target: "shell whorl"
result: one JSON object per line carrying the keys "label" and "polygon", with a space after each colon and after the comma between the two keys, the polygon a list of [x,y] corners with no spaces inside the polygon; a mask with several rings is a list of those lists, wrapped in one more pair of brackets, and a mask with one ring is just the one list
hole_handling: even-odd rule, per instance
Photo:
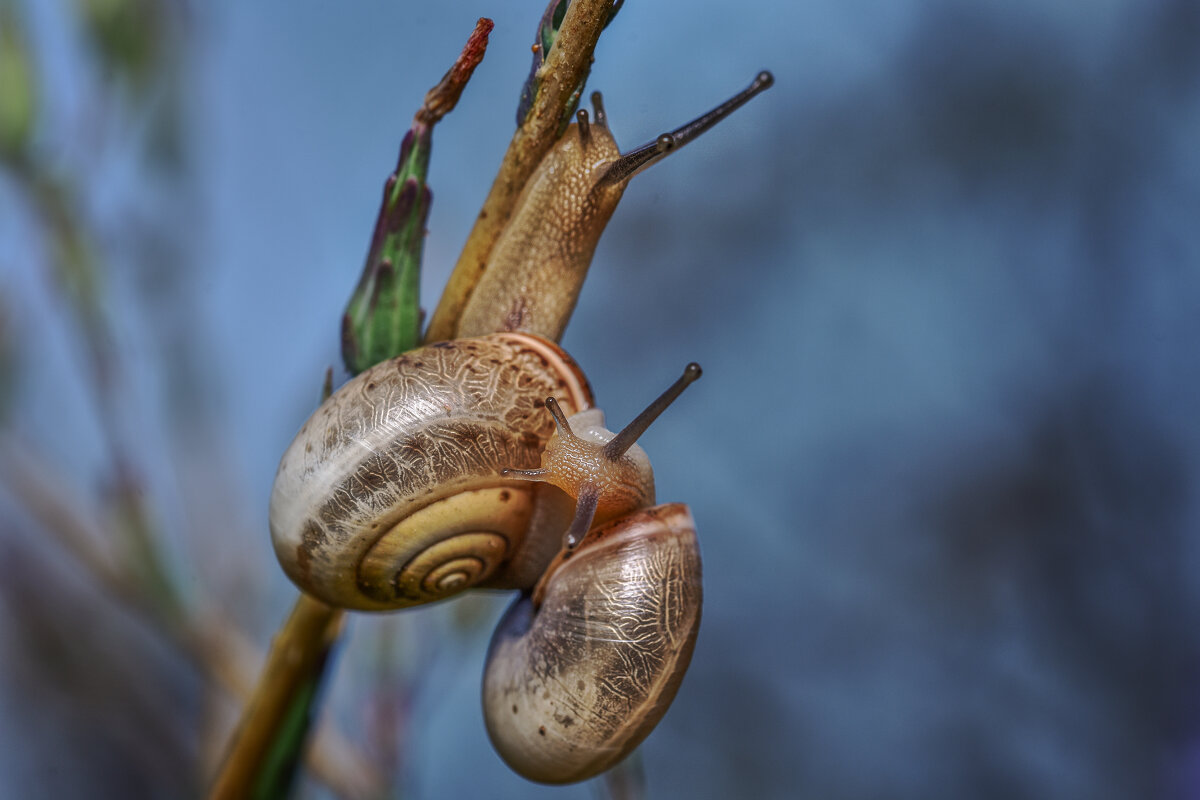
{"label": "shell whorl", "polygon": [[591,405],[591,393],[583,373],[565,352],[543,338],[521,334],[495,334],[427,346],[366,370],[337,391],[307,421],[282,457],[271,496],[270,521],[275,550],[286,573],[305,591],[332,605],[366,610],[396,608],[431,601],[496,577],[520,547],[534,506],[529,485],[499,477],[503,468],[534,468],[554,427],[544,399],[552,394],[578,411]]}
{"label": "shell whorl", "polygon": [[483,685],[484,716],[493,746],[511,768],[530,779],[547,783],[569,783],[600,774],[630,753],[658,723],[672,701],[691,658],[701,615],[701,565],[694,523],[686,505],[668,504],[643,510],[593,530],[574,552],[560,554],[552,566],[540,609],[529,594],[522,595],[505,614],[491,641]]}

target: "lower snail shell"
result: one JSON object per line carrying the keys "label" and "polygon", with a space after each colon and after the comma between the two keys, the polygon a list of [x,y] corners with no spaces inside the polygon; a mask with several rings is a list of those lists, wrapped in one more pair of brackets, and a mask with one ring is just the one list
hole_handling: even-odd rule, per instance
{"label": "lower snail shell", "polygon": [[535,610],[533,597],[524,594],[509,608],[492,638],[484,676],[483,699],[487,730],[495,748],[512,769],[532,780],[548,783],[572,783],[601,773],[628,755],[654,728],[671,703],[690,660],[701,616],[701,566],[694,524],[686,505],[668,504],[640,511],[593,530],[571,555],[560,555],[548,572],[540,607]]}
{"label": "lower snail shell", "polygon": [[[557,489],[500,477],[501,469],[536,467],[555,425],[544,407],[546,396],[558,395],[573,412],[591,407],[591,390],[577,364],[557,346],[537,336],[506,333],[431,345],[368,369],[343,386],[309,418],[281,459],[270,499],[270,526],[277,556],[289,577],[306,592],[331,605],[361,610],[393,609],[437,600],[473,585],[511,586],[537,498]],[[549,552],[534,556],[539,570],[557,549],[557,541],[548,541]]]}

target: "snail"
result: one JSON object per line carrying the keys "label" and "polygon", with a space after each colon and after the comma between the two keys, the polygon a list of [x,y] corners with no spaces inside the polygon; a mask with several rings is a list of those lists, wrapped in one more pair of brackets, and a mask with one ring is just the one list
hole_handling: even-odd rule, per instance
{"label": "snail", "polygon": [[632,176],[692,140],[774,82],[764,71],[748,88],[705,115],[622,156],[609,132],[600,93],[592,94],[594,122],[583,109],[527,182],[473,292],[435,313],[424,346],[361,372],[330,397],[303,426],[280,461],[270,500],[270,527],[277,556],[286,573],[303,591],[332,606],[369,611],[396,609],[439,600],[470,588],[520,590],[492,637],[483,679],[484,720],[494,747],[511,768],[533,781],[565,784],[597,775],[627,756],[658,723],[673,699],[691,658],[701,614],[701,567],[694,522],[685,504],[656,505],[652,468],[636,439],[701,372],[695,364],[624,430],[608,432],[582,370],[556,343],[568,323],[599,237]]}
{"label": "snail", "polygon": [[485,724],[496,749],[515,772],[545,783],[575,782],[600,773],[632,751],[664,715],[688,666],[700,618],[700,561],[692,516],[683,504],[655,505],[653,474],[647,456],[635,440],[701,371],[690,364],[678,381],[619,434],[609,432],[580,367],[554,343],[532,334],[501,332],[429,345],[367,369],[344,385],[309,418],[283,455],[270,496],[270,526],[276,553],[286,573],[302,590],[333,606],[382,611],[439,600],[471,587],[520,589],[520,595],[504,616],[492,640],[483,682]]}
{"label": "snail", "polygon": [[774,83],[771,73],[763,70],[746,89],[704,115],[622,156],[610,131],[600,92],[592,93],[594,120],[581,108],[576,119],[538,165],[520,193],[514,209],[466,300],[447,291],[436,309],[425,337],[427,341],[477,336],[496,331],[526,331],[557,341],[566,327],[600,237],[632,177],[687,144]]}

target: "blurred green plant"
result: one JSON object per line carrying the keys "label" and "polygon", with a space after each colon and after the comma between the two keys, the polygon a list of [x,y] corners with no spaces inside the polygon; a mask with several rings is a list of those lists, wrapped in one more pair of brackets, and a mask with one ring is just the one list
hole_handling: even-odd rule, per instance
{"label": "blurred green plant", "polygon": [[[120,263],[106,243],[119,239],[127,253],[178,251],[166,230],[125,229],[116,238],[91,213],[89,176],[105,155],[88,146],[77,157],[71,137],[87,135],[82,129],[58,125],[53,150],[38,138],[47,128],[40,81],[26,23],[32,9],[13,0],[0,0],[0,167],[32,224],[28,229],[50,286],[61,300],[90,391],[86,399],[94,412],[106,458],[97,499],[91,497],[60,470],[66,455],[42,451],[44,446],[11,429],[6,407],[19,377],[16,329],[36,328],[6,296],[0,310],[0,475],[8,498],[78,561],[110,597],[161,636],[164,641],[197,667],[211,686],[236,695],[251,681],[258,655],[228,619],[217,622],[183,591],[166,555],[181,533],[161,523],[126,429],[129,405],[116,332],[109,316],[109,273],[136,263],[134,256]],[[185,50],[179,0],[81,0],[70,6],[81,31],[96,89],[88,97],[89,106],[119,123],[146,120],[145,135],[130,138],[141,147],[129,148],[144,176],[176,180],[185,156],[179,116],[179,64]],[[373,774],[334,734],[325,736],[314,754],[314,770],[347,797],[373,794]],[[55,640],[27,624],[29,657],[37,661],[39,643]],[[29,615],[44,622],[76,624],[50,608]],[[176,790],[202,781],[200,764],[192,776],[172,775]],[[186,265],[183,259],[164,259],[155,267],[169,276]],[[149,684],[160,678],[147,673],[138,679]]]}
{"label": "blurred green plant", "polygon": [[174,39],[165,32],[169,14],[178,9],[160,0],[75,0],[78,15],[98,61],[108,71],[108,77],[125,84],[139,94],[151,86],[165,59],[164,47]]}
{"label": "blurred green plant", "polygon": [[[119,430],[120,390],[112,327],[106,316],[102,276],[104,257],[81,203],[82,192],[73,173],[55,167],[36,146],[35,133],[39,123],[36,80],[28,48],[15,5],[6,1],[0,8],[0,130],[4,161],[41,230],[51,258],[46,261],[56,288],[67,301],[79,333],[78,340],[85,353],[96,406],[109,455],[109,521],[122,550],[129,576],[165,614],[180,615],[183,601],[169,574],[161,547],[161,531],[156,530],[129,450]],[[102,63],[115,63],[122,53],[110,46],[97,52]],[[145,20],[155,19],[155,14],[147,10]]]}
{"label": "blurred green plant", "polygon": [[18,366],[17,359],[18,353],[15,345],[10,312],[7,305],[8,300],[6,295],[0,295],[0,429],[9,423],[17,380]]}
{"label": "blurred green plant", "polygon": [[14,5],[8,0],[0,3],[0,158],[11,164],[24,157],[30,142],[36,114],[36,99],[33,69]]}

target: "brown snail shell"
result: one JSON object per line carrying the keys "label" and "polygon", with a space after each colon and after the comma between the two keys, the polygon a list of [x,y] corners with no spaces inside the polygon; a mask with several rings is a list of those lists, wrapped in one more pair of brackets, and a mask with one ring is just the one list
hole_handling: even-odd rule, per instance
{"label": "brown snail shell", "polygon": [[[418,349],[364,371],[331,396],[307,421],[281,459],[270,500],[270,526],[277,555],[287,575],[306,592],[331,605],[362,610],[398,608],[437,600],[474,585],[512,585],[513,577],[505,573],[519,559],[538,495],[549,488],[501,477],[501,469],[536,467],[555,426],[544,408],[546,396],[558,396],[574,412],[591,406],[591,390],[576,363],[554,343],[526,334],[497,334],[441,343]],[[557,548],[558,530],[540,558],[544,562]]]}
{"label": "brown snail shell", "polygon": [[548,783],[574,782],[598,774],[628,755],[658,723],[673,699],[690,660],[701,616],[701,567],[694,523],[686,505],[668,504],[637,512],[593,530],[566,560],[561,554],[546,578],[540,609],[531,595],[523,595],[508,610],[494,633],[485,669],[483,699],[487,728],[495,749],[514,770],[531,779]]}

